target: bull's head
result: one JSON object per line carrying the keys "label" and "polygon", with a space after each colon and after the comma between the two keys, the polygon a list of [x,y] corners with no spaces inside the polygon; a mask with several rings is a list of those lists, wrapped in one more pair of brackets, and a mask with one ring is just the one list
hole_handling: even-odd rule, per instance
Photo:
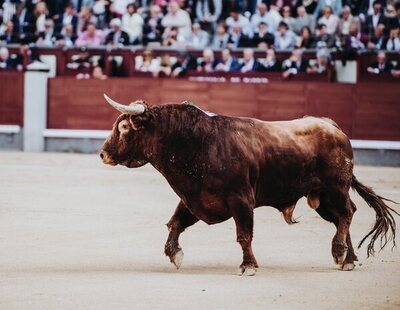
{"label": "bull's head", "polygon": [[151,144],[149,143],[151,126],[147,126],[151,118],[151,114],[146,104],[142,101],[136,101],[128,106],[120,104],[107,97],[109,96],[103,95],[109,104],[122,113],[115,122],[111,133],[104,143],[100,152],[100,156],[104,164],[115,165],[119,164],[130,168],[139,167],[144,165],[149,162],[152,153]]}

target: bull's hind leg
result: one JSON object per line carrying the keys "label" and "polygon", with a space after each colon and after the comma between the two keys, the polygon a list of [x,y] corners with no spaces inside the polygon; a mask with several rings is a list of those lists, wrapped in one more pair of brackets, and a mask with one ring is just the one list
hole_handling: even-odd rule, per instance
{"label": "bull's hind leg", "polygon": [[338,193],[334,194],[330,192],[328,196],[326,193],[321,193],[320,201],[320,205],[316,210],[323,219],[333,223],[338,230],[332,240],[332,255],[336,264],[338,264],[342,270],[348,271],[353,270],[355,266],[354,261],[357,261],[357,257],[354,252],[352,244],[349,230],[353,215],[356,210],[355,206],[350,199],[348,193],[344,194]]}
{"label": "bull's hind leg", "polygon": [[179,269],[182,263],[183,259],[183,252],[179,244],[179,237],[182,232],[188,227],[196,223],[199,219],[192,214],[186,207],[184,203],[180,201],[173,215],[167,224],[169,231],[169,235],[165,245],[164,253],[169,257],[171,262]]}

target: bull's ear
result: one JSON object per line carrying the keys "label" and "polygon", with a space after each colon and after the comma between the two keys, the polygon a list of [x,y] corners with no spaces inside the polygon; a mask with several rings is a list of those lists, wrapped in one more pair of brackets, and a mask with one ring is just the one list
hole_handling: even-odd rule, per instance
{"label": "bull's ear", "polygon": [[133,129],[136,130],[144,129],[149,127],[152,119],[152,116],[150,112],[149,111],[145,111],[143,114],[137,115],[131,115],[130,118],[130,123]]}

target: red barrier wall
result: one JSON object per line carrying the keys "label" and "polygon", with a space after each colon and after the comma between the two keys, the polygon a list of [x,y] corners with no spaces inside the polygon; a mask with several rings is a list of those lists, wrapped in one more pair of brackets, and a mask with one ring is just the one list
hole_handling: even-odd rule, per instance
{"label": "red barrier wall", "polygon": [[20,72],[16,72],[0,71],[0,125],[16,125],[23,126],[23,103],[24,81],[24,75]]}

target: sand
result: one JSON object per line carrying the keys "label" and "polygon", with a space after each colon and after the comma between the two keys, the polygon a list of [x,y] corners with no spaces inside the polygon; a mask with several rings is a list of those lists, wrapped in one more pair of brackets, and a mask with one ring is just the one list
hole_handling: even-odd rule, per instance
{"label": "sand", "polygon": [[[137,169],[104,166],[96,155],[59,154],[37,154],[13,152],[0,152],[0,309],[219,309],[400,309],[400,257],[398,248],[393,251],[388,248],[374,257],[367,259],[365,246],[357,251],[360,260],[353,272],[339,271],[330,254],[330,243],[335,230],[333,225],[323,220],[301,200],[295,212],[300,224],[288,226],[277,211],[269,207],[257,209],[255,213],[254,251],[260,267],[255,277],[240,277],[235,274],[241,261],[241,251],[236,239],[233,220],[213,226],[200,222],[182,234],[181,243],[185,256],[181,269],[177,271],[162,252],[167,235],[166,224],[178,203],[178,198],[163,178],[150,165]],[[360,181],[373,187],[383,196],[400,201],[400,168],[391,168],[358,166],[354,171]],[[351,229],[353,241],[358,242],[370,229],[375,217],[373,211],[354,193],[353,197],[358,207]]]}

